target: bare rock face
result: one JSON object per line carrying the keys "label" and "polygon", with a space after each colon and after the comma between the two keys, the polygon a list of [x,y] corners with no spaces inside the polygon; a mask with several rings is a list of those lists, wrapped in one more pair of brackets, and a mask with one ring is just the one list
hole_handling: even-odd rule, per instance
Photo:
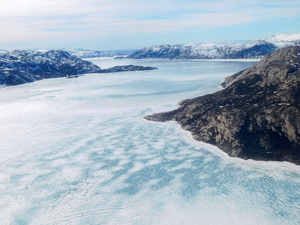
{"label": "bare rock face", "polygon": [[300,69],[300,46],[282,48],[268,56],[252,67],[227,78],[223,84],[224,89],[216,93],[182,101],[179,108],[173,111],[144,117],[149,120],[162,122],[170,120],[174,120],[181,124],[182,128],[191,132],[196,140],[207,142],[217,146],[231,156],[246,159],[288,161],[300,165]]}

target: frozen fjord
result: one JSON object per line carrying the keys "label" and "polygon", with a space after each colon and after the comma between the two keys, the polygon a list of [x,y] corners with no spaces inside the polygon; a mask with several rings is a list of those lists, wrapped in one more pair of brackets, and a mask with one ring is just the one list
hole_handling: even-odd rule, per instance
{"label": "frozen fjord", "polygon": [[[0,128],[0,140],[2,144],[0,148],[0,203],[1,223],[6,224],[220,224],[286,224],[291,225],[300,223],[300,182],[299,167],[286,163],[245,161],[231,158],[210,146],[194,141],[188,133],[184,132],[172,123],[152,123],[141,119],[144,115],[173,109],[180,100],[212,92],[218,89],[220,83],[226,76],[250,66],[254,62],[226,61],[200,61],[138,60],[131,64],[136,64],[156,66],[159,70],[133,73],[133,72],[104,75],[91,74],[75,79],[61,79],[45,80],[20,86],[0,89],[0,116],[3,122]],[[118,64],[130,64],[133,60],[93,59],[103,68]]]}

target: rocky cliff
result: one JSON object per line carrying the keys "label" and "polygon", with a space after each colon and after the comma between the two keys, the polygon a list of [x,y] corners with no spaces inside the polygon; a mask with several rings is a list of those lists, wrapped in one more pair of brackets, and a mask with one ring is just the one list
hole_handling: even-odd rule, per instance
{"label": "rocky cliff", "polygon": [[181,125],[183,129],[190,131],[195,139],[201,141],[209,143],[217,146],[231,156],[246,159],[267,160],[288,161],[296,164],[300,164],[300,59],[300,46],[288,47],[278,50],[262,60],[257,64],[250,68],[226,78],[225,82],[223,83],[224,89],[216,93],[182,101],[179,108],[173,111],[144,117],[149,120],[162,122],[170,120],[175,120]]}

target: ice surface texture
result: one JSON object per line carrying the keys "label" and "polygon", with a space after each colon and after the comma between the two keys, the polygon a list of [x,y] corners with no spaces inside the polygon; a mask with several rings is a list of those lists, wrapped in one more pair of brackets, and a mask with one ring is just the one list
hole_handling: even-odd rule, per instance
{"label": "ice surface texture", "polygon": [[[250,66],[251,62],[230,62],[140,61],[141,64],[156,66],[161,69],[137,73],[87,75],[76,79],[56,79],[39,81],[25,85],[0,89],[0,115],[2,122],[0,129],[0,206],[1,224],[37,224],[80,224],[84,225],[95,224],[176,224],[251,225],[255,224],[274,225],[295,225],[300,223],[300,191],[299,187],[300,181],[299,168],[289,163],[261,163],[232,159],[213,147],[194,141],[188,133],[182,132],[176,124],[166,124],[152,123],[142,119],[143,115],[174,109],[179,98],[193,97],[218,90],[220,81],[228,75]],[[124,60],[111,62],[107,60],[108,68],[112,64],[124,63]],[[97,61],[101,66],[104,61]],[[129,60],[127,64],[136,63]]]}

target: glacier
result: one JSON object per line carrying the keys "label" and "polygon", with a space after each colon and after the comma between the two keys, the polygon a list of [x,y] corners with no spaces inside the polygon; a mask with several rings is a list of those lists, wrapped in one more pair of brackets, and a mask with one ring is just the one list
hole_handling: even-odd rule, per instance
{"label": "glacier", "polygon": [[74,79],[57,78],[0,89],[0,117],[2,121],[0,128],[0,206],[1,224],[85,224],[170,224],[255,225],[295,225],[300,223],[300,170],[299,166],[284,162],[263,162],[231,158],[214,146],[194,141],[189,133],[181,130],[176,123],[154,123],[142,119],[145,115],[173,109],[177,106],[178,101],[216,91],[225,77],[252,65],[255,61],[171,60],[137,60],[129,59],[115,60],[106,58],[91,60],[102,68],[126,64],[158,66],[159,70],[108,74],[90,74]]}

